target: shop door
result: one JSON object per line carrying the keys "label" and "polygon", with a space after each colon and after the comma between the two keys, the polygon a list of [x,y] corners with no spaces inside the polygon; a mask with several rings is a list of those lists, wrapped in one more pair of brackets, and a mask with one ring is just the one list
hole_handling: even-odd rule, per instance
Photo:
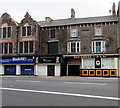
{"label": "shop door", "polygon": [[22,65],[21,68],[21,75],[34,75],[34,65]]}
{"label": "shop door", "polygon": [[16,75],[16,66],[14,65],[6,65],[5,67],[4,65],[5,75]]}
{"label": "shop door", "polygon": [[80,76],[80,65],[68,65],[68,76]]}
{"label": "shop door", "polygon": [[55,66],[53,65],[48,65],[48,76],[55,76]]}

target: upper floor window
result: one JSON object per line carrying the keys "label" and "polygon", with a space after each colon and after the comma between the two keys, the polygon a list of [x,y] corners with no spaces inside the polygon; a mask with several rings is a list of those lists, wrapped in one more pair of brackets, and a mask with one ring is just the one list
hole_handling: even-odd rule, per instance
{"label": "upper floor window", "polygon": [[102,27],[101,26],[97,26],[96,28],[95,26],[95,36],[101,36],[102,34]]}
{"label": "upper floor window", "polygon": [[6,31],[7,30],[5,26],[3,29],[3,38],[6,38],[7,37],[6,32]]}
{"label": "upper floor window", "polygon": [[9,39],[11,36],[11,27],[6,28],[8,29],[7,31],[8,33],[7,34]]}
{"label": "upper floor window", "polygon": [[76,29],[71,29],[71,37],[77,37],[78,35],[78,30]]}
{"label": "upper floor window", "polygon": [[32,33],[30,32],[32,32],[31,27],[32,26],[23,26],[22,29],[22,37],[27,36],[31,36]]}
{"label": "upper floor window", "polygon": [[51,38],[55,38],[55,30],[51,30]]}
{"label": "upper floor window", "polygon": [[105,41],[93,41],[92,44],[92,52],[95,53],[104,53],[105,51]]}
{"label": "upper floor window", "polygon": [[67,45],[67,52],[70,53],[80,53],[80,42],[68,42]]}
{"label": "upper floor window", "polygon": [[33,53],[33,41],[28,41],[30,42],[26,41],[28,42],[20,42],[19,45],[19,53]]}
{"label": "upper floor window", "polygon": [[0,50],[2,50],[1,53],[6,54],[12,54],[13,50],[13,43],[2,43],[1,49]]}
{"label": "upper floor window", "polygon": [[48,42],[48,54],[58,54],[58,42]]}
{"label": "upper floor window", "polygon": [[3,54],[3,43],[0,43],[0,54]]}
{"label": "upper floor window", "polygon": [[12,27],[2,27],[4,28],[0,28],[0,38],[10,38],[12,34],[11,35],[12,31]]}

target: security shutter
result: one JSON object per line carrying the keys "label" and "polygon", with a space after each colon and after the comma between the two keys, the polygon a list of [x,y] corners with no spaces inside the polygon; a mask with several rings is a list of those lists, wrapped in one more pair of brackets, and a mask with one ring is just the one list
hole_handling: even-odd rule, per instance
{"label": "security shutter", "polygon": [[102,68],[114,68],[114,59],[112,58],[102,58]]}

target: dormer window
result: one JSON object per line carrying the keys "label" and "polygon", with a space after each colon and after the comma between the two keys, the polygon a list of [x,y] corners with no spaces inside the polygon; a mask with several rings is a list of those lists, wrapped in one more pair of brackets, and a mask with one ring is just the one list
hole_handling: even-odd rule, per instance
{"label": "dormer window", "polygon": [[31,35],[31,31],[32,33],[31,26],[23,26],[22,29],[22,37],[32,36]]}

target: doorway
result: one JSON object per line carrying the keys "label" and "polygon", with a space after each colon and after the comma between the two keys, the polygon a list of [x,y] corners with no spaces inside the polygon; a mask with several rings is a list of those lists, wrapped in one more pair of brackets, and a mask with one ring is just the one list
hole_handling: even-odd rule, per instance
{"label": "doorway", "polygon": [[48,72],[48,76],[55,76],[55,65],[48,65],[47,68]]}
{"label": "doorway", "polygon": [[80,65],[68,65],[68,76],[80,76]]}

